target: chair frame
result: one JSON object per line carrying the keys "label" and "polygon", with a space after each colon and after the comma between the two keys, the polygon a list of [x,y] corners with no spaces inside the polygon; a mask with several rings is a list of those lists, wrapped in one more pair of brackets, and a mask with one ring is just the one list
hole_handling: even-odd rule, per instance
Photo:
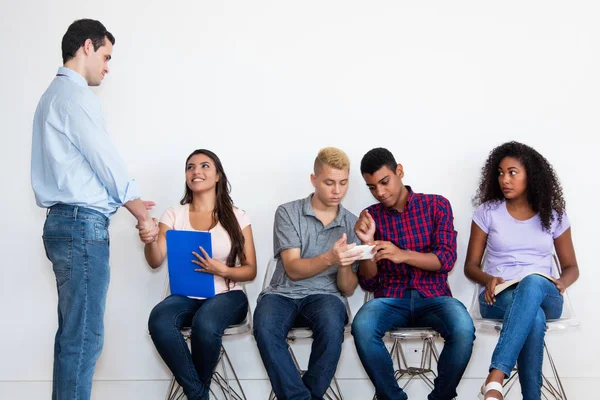
{"label": "chair frame", "polygon": [[[421,379],[429,388],[434,389],[434,379],[438,376],[433,368],[433,360],[437,366],[439,358],[439,353],[435,341],[441,337],[440,333],[429,327],[410,327],[405,328],[394,328],[386,333],[386,337],[393,339],[392,347],[389,352],[393,364],[398,367],[394,371],[394,376],[397,382],[408,377],[402,388],[406,388],[411,381],[416,378]],[[421,359],[418,367],[410,367],[403,348],[403,343],[407,340],[422,340],[423,343],[422,348]],[[373,292],[365,292],[364,303],[366,303],[374,298]],[[374,393],[373,400],[378,399]]]}
{"label": "chair frame", "polygon": [[[558,372],[556,365],[544,337],[544,350],[547,357],[555,384],[546,376],[542,373],[542,396],[544,399],[567,400],[567,396]],[[481,286],[476,283],[471,306],[469,313],[474,322],[476,329],[492,331],[500,334],[504,321],[482,318],[479,305],[479,298]],[[559,319],[546,321],[546,332],[564,330],[576,327],[580,324],[576,317],[571,305],[567,292],[563,294],[564,301],[563,306],[563,313]],[[504,398],[509,393],[518,380],[518,365],[516,365],[511,374],[503,383],[504,391]],[[553,268],[553,273],[560,275],[562,272],[562,268],[556,254],[552,252]],[[486,253],[483,254],[481,266],[483,271],[486,260]]]}

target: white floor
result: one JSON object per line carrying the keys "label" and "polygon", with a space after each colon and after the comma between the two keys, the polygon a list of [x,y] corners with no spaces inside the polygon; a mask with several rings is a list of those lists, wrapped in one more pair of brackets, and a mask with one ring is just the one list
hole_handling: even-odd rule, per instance
{"label": "white floor", "polygon": [[[92,400],[160,400],[164,399],[169,383],[168,381],[94,381]],[[21,400],[45,400],[50,398],[51,383],[44,381],[34,381],[30,382],[0,382],[0,399]],[[567,378],[562,380],[569,399],[577,400],[588,398],[590,393],[596,393],[600,378]],[[351,380],[339,380],[345,400],[366,400],[371,399],[373,393],[371,384],[368,380],[355,379]],[[249,400],[267,400],[270,388],[267,380],[244,380],[242,384]],[[458,389],[458,399],[475,400],[481,383],[480,379],[463,379]],[[425,399],[428,392],[424,384],[415,380],[407,386],[406,390],[411,399]],[[521,398],[518,386],[507,396],[507,400],[515,400]]]}

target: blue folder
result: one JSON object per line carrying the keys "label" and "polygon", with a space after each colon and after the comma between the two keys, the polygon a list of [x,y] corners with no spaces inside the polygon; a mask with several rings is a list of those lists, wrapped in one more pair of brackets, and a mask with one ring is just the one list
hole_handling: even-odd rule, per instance
{"label": "blue folder", "polygon": [[202,266],[200,266],[191,262],[198,259],[192,254],[193,250],[201,256],[200,245],[212,258],[212,242],[210,233],[206,232],[175,230],[170,230],[166,232],[167,246],[167,251],[168,269],[171,294],[178,294],[186,296],[207,298],[215,296],[214,277],[212,274],[194,271]]}

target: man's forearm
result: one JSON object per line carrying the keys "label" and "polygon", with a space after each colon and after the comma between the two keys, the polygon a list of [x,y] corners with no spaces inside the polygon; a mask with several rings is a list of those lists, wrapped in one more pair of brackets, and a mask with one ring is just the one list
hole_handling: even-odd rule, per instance
{"label": "man's forearm", "polygon": [[361,260],[359,263],[359,271],[361,276],[367,279],[371,279],[376,276],[377,272],[377,263],[372,260]]}
{"label": "man's forearm", "polygon": [[288,276],[293,280],[300,280],[309,278],[325,270],[331,266],[331,261],[327,254],[327,253],[311,258],[290,260],[286,264],[284,261],[284,268]]}
{"label": "man's forearm", "polygon": [[152,219],[145,206],[142,200],[138,198],[139,199],[131,200],[124,204],[124,206],[136,219],[140,224],[147,223],[152,220]]}
{"label": "man's forearm", "polygon": [[429,271],[439,271],[442,267],[441,261],[439,259],[434,253],[422,253],[409,250],[404,250],[406,253],[406,259],[404,263],[414,267]]}
{"label": "man's forearm", "polygon": [[354,292],[358,284],[358,278],[356,273],[352,271],[352,266],[339,266],[338,270],[336,282],[339,290],[345,296],[351,296]]}

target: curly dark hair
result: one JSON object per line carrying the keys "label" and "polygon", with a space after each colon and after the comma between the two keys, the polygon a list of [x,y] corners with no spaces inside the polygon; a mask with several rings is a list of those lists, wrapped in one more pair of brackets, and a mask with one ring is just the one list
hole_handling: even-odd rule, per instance
{"label": "curly dark hair", "polygon": [[525,168],[527,175],[527,199],[534,211],[540,216],[542,228],[548,232],[554,219],[553,210],[557,213],[559,223],[561,223],[566,206],[561,185],[551,164],[541,154],[531,147],[515,141],[511,141],[494,148],[490,153],[482,169],[478,190],[473,199],[473,205],[478,206],[484,203],[502,201],[504,197],[498,179],[498,168],[501,161],[506,157],[512,157],[518,160]]}

